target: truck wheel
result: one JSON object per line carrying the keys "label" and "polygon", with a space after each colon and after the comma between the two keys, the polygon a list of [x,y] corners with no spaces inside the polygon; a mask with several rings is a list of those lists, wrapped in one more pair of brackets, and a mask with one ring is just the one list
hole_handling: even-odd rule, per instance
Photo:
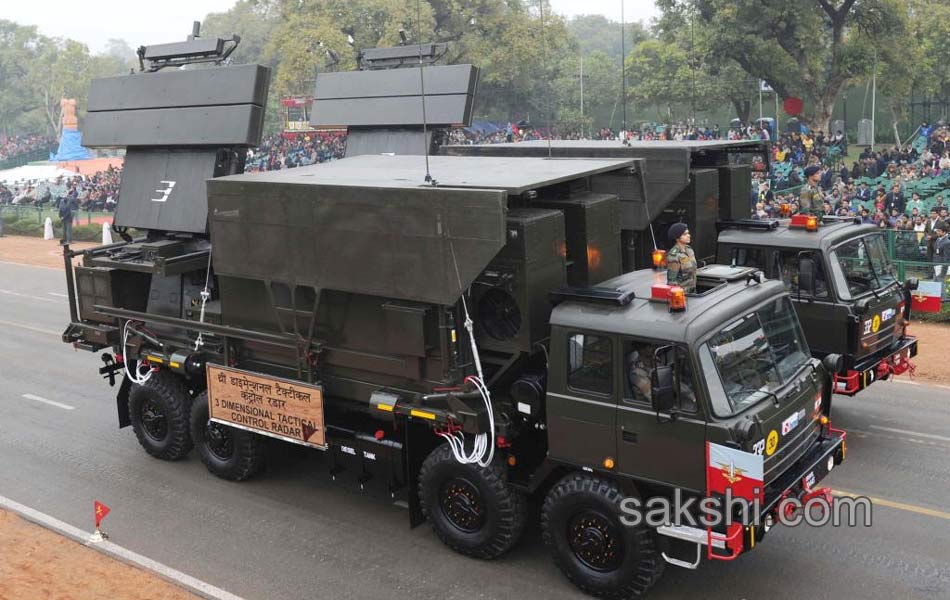
{"label": "truck wheel", "polygon": [[147,382],[142,385],[134,384],[129,395],[129,415],[133,429],[140,443],[147,453],[159,459],[173,461],[185,457],[193,446],[188,424],[188,416],[192,402],[188,388],[181,378],[169,372],[159,371],[153,373]]}
{"label": "truck wheel", "polygon": [[526,504],[524,496],[508,487],[504,469],[499,466],[481,467],[476,464],[462,464],[456,461],[448,445],[442,445],[433,450],[423,463],[419,478],[419,495],[423,511],[438,536],[447,546],[460,553],[478,558],[491,559],[501,555],[515,545],[523,532],[526,516]]}
{"label": "truck wheel", "polygon": [[662,574],[664,562],[659,553],[653,532],[643,526],[629,527],[620,521],[620,506],[624,497],[616,484],[592,475],[579,473],[569,475],[556,484],[547,495],[542,508],[541,522],[543,539],[553,556],[555,563],[576,586],[586,593],[600,597],[621,599],[642,597]]}
{"label": "truck wheel", "polygon": [[264,444],[260,435],[223,425],[209,420],[208,398],[206,390],[196,397],[191,409],[190,421],[191,435],[201,460],[212,474],[224,479],[235,481],[242,481],[250,478],[259,472],[264,466]]}

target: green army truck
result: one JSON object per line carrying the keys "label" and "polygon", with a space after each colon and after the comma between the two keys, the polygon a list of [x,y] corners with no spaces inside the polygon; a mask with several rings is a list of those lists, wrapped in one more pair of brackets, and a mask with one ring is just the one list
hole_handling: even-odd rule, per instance
{"label": "green army truck", "polygon": [[[618,195],[604,192],[603,180],[624,185],[636,173],[632,161],[620,158],[554,160],[382,154],[387,147],[427,142],[429,121],[411,106],[425,100],[418,68],[326,74],[315,101],[325,118],[355,127],[362,152],[337,161],[271,173],[242,173],[247,149],[259,144],[269,71],[257,65],[162,71],[198,56],[213,62],[228,44],[196,37],[191,42],[143,50],[144,72],[92,82],[86,131],[87,145],[128,147],[115,227],[123,241],[79,252],[64,248],[70,319],[62,341],[101,356],[100,373],[117,388],[116,407],[120,427],[130,426],[144,450],[160,460],[179,460],[194,449],[211,474],[237,482],[259,474],[269,459],[267,438],[323,452],[330,476],[353,473],[361,486],[380,485],[407,501],[411,526],[428,520],[439,538],[457,552],[489,560],[513,548],[524,531],[530,497],[541,502],[542,536],[568,579],[588,593],[617,599],[643,596],[669,564],[695,569],[702,560],[731,560],[754,548],[790,510],[790,500],[828,499],[819,482],[845,458],[845,433],[831,428],[831,372],[839,371],[839,356],[813,359],[784,285],[749,267],[710,266],[700,270],[696,295],[666,285],[659,270],[622,271]],[[444,125],[469,121],[477,68],[426,66],[427,89],[439,90],[429,117]],[[725,521],[637,521],[636,506],[651,500],[722,499],[733,495],[758,504],[760,519],[721,508]],[[386,61],[422,55],[423,47],[385,52]]]}
{"label": "green army truck", "polygon": [[737,220],[720,222],[717,259],[721,263],[758,268],[769,277],[782,281],[789,292],[813,353],[820,358],[833,353],[843,356],[842,370],[833,374],[836,393],[853,396],[874,382],[911,371],[918,348],[917,339],[907,333],[911,308],[911,291],[916,288],[916,281],[911,279],[902,284],[889,260],[884,235],[877,227],[861,223],[860,219],[797,215],[785,220]]}

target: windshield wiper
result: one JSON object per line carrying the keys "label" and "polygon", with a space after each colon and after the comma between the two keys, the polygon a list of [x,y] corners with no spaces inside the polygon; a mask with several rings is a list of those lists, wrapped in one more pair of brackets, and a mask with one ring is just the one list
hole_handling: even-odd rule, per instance
{"label": "windshield wiper", "polygon": [[776,408],[780,408],[780,403],[779,398],[774,392],[767,390],[763,390],[760,388],[744,387],[746,388],[741,388],[733,393],[740,394],[745,393],[749,395],[756,392],[761,393],[767,396],[771,396],[774,404]]}

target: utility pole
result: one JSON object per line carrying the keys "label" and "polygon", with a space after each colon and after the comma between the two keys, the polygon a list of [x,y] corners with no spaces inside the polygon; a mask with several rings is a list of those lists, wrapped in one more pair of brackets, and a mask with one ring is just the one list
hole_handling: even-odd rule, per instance
{"label": "utility pole", "polygon": [[621,60],[622,82],[622,142],[626,144],[626,132],[627,128],[626,111],[626,85],[625,62],[626,55],[625,50],[625,28],[624,5],[624,0],[621,0]]}
{"label": "utility pole", "polygon": [[875,47],[872,77],[872,104],[871,127],[871,146],[873,151],[875,140],[875,129],[876,123],[875,119],[876,105],[876,74],[877,52]]}
{"label": "utility pole", "polygon": [[580,107],[581,123],[582,131],[583,133],[584,111],[584,58],[582,52],[580,55]]}

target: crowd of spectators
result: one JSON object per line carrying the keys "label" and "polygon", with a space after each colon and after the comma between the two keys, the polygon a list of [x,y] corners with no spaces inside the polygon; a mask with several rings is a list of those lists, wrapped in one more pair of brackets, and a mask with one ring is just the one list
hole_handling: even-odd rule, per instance
{"label": "crowd of spectators", "polygon": [[[865,148],[850,169],[844,164],[836,167],[812,158],[805,159],[821,199],[817,212],[821,215],[856,218],[890,232],[896,258],[903,260],[945,262],[935,247],[950,225],[950,128],[942,124],[936,128],[922,127],[917,143],[907,147],[894,147],[880,151]],[[753,219],[766,219],[798,212],[799,193],[811,193],[797,189],[773,191],[769,181],[763,177],[754,193]]]}
{"label": "crowd of spectators", "polygon": [[309,165],[343,157],[346,144],[346,133],[335,132],[313,132],[286,137],[280,134],[276,134],[265,137],[260,146],[248,152],[245,170],[249,172],[270,171]]}
{"label": "crowd of spectators", "polygon": [[55,141],[46,136],[36,135],[17,135],[9,136],[0,134],[0,162],[39,150],[48,151],[55,147]]}
{"label": "crowd of spectators", "polygon": [[116,205],[121,174],[121,168],[110,168],[92,175],[85,176],[77,174],[71,177],[59,177],[50,181],[29,181],[12,184],[0,183],[0,205],[47,207],[59,209],[64,202],[70,201],[82,211],[113,211]]}

